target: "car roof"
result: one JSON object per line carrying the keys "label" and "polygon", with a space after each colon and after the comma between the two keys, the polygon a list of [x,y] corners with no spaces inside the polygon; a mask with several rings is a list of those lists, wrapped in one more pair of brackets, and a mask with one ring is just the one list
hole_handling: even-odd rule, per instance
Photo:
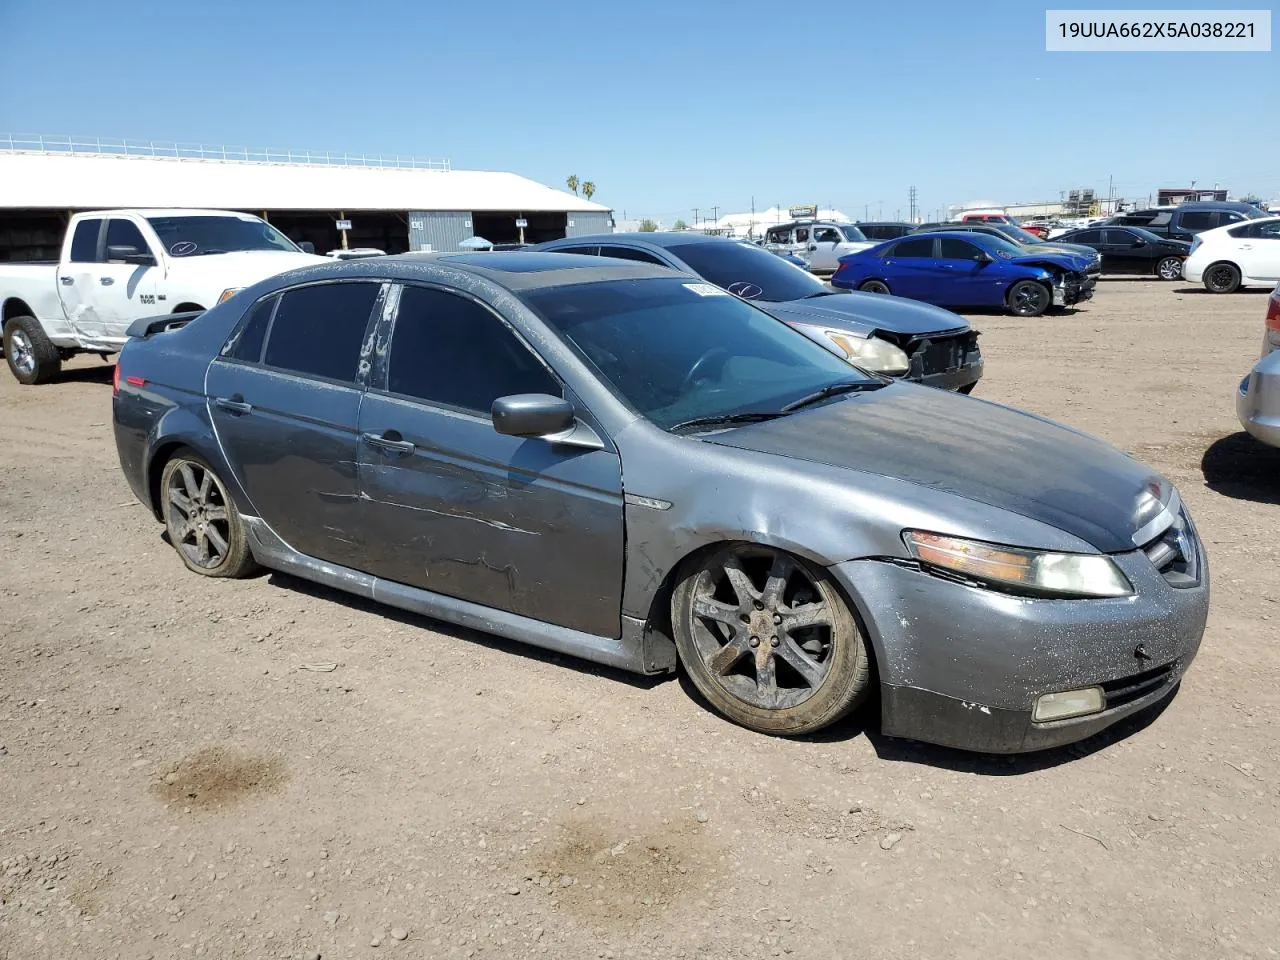
{"label": "car roof", "polygon": [[256,214],[220,209],[182,208],[116,208],[99,210],[81,211],[80,217],[98,217],[121,216],[132,214],[146,218],[157,217],[227,217],[261,219]]}
{"label": "car roof", "polygon": [[458,272],[465,273],[513,293],[521,293],[549,288],[625,280],[672,278],[699,279],[690,274],[651,264],[611,258],[578,255],[521,251],[450,254],[415,252],[385,256],[344,259],[325,258],[313,265],[282,273],[263,281],[263,293],[281,290],[300,283],[352,279],[437,283],[455,287],[459,285]]}
{"label": "car roof", "polygon": [[647,245],[663,249],[704,242],[713,243],[740,244],[747,242],[742,239],[703,234],[693,231],[682,232],[637,232],[600,234],[580,236],[547,242],[544,246],[583,246],[615,244],[620,242],[635,245]]}

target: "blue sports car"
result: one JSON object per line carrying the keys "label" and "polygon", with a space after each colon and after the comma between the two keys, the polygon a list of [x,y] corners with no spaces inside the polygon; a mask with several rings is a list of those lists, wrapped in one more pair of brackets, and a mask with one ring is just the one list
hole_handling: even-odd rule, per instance
{"label": "blue sports car", "polygon": [[834,287],[873,293],[890,294],[951,307],[1001,307],[1019,316],[1035,317],[1051,308],[1071,305],[1092,298],[1096,279],[1088,273],[1089,263],[1083,256],[1064,252],[1030,252],[1000,237],[956,231],[912,235],[843,257],[831,281]]}

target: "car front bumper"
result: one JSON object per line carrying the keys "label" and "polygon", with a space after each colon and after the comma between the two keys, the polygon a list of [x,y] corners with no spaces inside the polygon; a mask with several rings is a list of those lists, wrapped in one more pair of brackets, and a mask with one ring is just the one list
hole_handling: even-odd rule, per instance
{"label": "car front bumper", "polygon": [[1059,307],[1068,306],[1092,299],[1098,280],[1098,274],[1087,274],[1074,278],[1053,287],[1053,305]]}
{"label": "car front bumper", "polygon": [[[1063,745],[1085,738],[1172,694],[1198,650],[1208,612],[1209,584],[1203,549],[1197,542],[1199,580],[1194,586],[1171,586],[1141,550],[1113,557],[1135,588],[1134,596],[1112,599],[1065,600],[1018,597],[943,579],[911,566],[876,560],[854,560],[830,568],[860,610],[874,651],[881,684],[881,728],[885,734],[981,752],[1016,753]],[[1053,722],[1034,722],[1032,710],[1041,695],[1101,685],[1106,701],[1102,712]]]}
{"label": "car front bumper", "polygon": [[1275,350],[1260,359],[1248,376],[1241,381],[1236,398],[1237,416],[1242,427],[1260,442],[1280,448],[1280,350]]}

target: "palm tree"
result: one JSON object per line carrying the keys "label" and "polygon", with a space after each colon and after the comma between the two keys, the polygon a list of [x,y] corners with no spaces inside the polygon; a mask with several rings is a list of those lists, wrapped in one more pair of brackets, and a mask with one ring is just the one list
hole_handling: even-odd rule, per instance
{"label": "palm tree", "polygon": [[590,200],[596,190],[595,184],[590,181],[582,183],[582,192],[586,199]]}
{"label": "palm tree", "polygon": [[580,181],[576,174],[568,177],[566,181],[567,186],[572,190],[575,195],[577,195]]}

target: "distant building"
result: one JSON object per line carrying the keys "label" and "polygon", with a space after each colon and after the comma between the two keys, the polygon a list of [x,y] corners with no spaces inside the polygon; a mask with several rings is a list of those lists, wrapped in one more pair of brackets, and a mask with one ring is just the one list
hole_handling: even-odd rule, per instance
{"label": "distant building", "polygon": [[1174,205],[1190,201],[1227,201],[1229,190],[1215,187],[1210,189],[1191,187],[1183,188],[1160,188],[1157,192],[1157,206]]}
{"label": "distant building", "polygon": [[0,262],[57,259],[67,218],[74,212],[121,207],[230,209],[262,216],[296,242],[310,241],[321,252],[343,246],[337,220],[349,221],[348,246],[377,248],[392,253],[414,250],[455,251],[464,239],[478,235],[492,242],[537,242],[612,230],[611,208],[508,172],[453,170],[447,161],[267,151],[173,144],[79,141],[62,138],[21,139],[0,135]]}

